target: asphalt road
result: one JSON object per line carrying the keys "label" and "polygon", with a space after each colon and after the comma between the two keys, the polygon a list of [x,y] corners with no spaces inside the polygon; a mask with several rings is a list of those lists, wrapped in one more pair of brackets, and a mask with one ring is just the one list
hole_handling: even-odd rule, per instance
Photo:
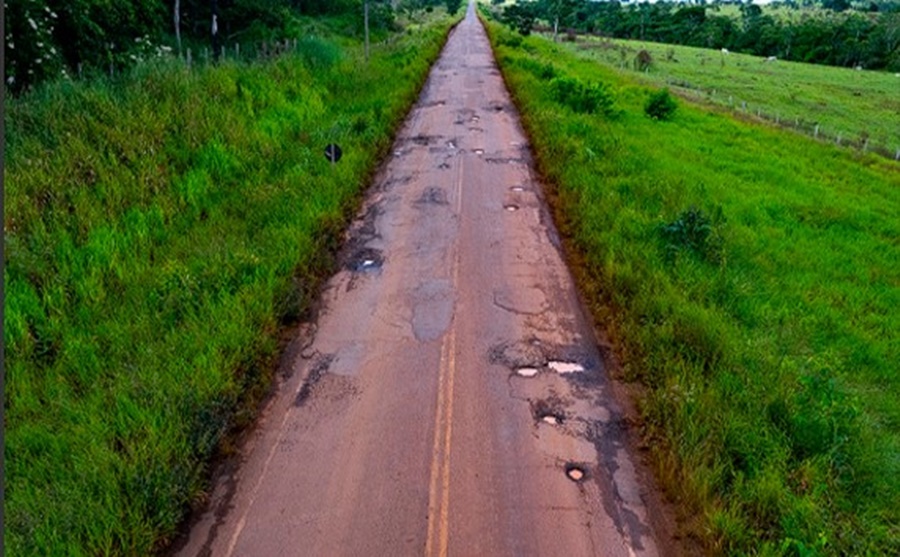
{"label": "asphalt road", "polygon": [[308,333],[308,344],[288,354],[287,373],[233,469],[225,472],[176,554],[227,556],[503,556],[660,555],[648,511],[648,492],[624,443],[626,427],[614,399],[594,333],[579,300],[531,164],[527,143],[481,26],[471,7],[452,35],[349,234],[341,271],[328,282],[317,323]]}

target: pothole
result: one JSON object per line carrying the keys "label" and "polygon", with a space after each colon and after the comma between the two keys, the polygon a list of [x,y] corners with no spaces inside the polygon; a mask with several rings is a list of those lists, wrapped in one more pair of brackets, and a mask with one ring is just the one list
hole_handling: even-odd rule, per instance
{"label": "pothole", "polygon": [[531,401],[531,407],[532,415],[536,422],[543,422],[552,425],[561,425],[567,420],[563,408],[563,401],[554,395],[546,399]]}
{"label": "pothole", "polygon": [[555,371],[559,374],[567,374],[584,372],[585,368],[580,364],[572,362],[556,361],[550,361],[547,365],[551,370]]}
{"label": "pothole", "polygon": [[365,272],[369,272],[381,269],[384,263],[384,259],[379,251],[369,248],[362,248],[354,254],[354,255],[348,262],[346,266],[349,270],[359,273]]}
{"label": "pothole", "polygon": [[587,473],[585,469],[581,466],[577,464],[573,463],[567,463],[565,467],[565,472],[567,477],[574,482],[582,482],[587,477]]}
{"label": "pothole", "polygon": [[435,205],[448,205],[449,203],[446,192],[442,189],[437,187],[428,187],[416,202],[419,205],[426,205],[430,204]]}
{"label": "pothole", "polygon": [[516,211],[520,208],[517,205],[513,204],[508,204],[503,206],[506,211],[512,212]]}
{"label": "pothole", "polygon": [[516,374],[522,377],[529,377],[527,378],[533,377],[537,375],[539,371],[537,368],[529,367],[524,367],[516,370]]}

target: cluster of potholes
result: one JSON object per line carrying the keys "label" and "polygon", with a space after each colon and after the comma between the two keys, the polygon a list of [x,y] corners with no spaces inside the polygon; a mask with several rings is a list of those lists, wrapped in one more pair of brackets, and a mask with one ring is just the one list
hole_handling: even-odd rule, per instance
{"label": "cluster of potholes", "polygon": [[[503,205],[504,209],[509,212],[514,212],[520,209],[519,205],[511,202]],[[510,191],[515,194],[521,194],[527,191],[526,188],[520,185],[510,187]]]}
{"label": "cluster of potholes", "polygon": [[[517,343],[502,343],[493,347],[489,352],[488,359],[492,364],[501,365],[511,370],[511,376],[528,379],[536,377],[543,373],[554,373],[559,375],[576,377],[581,376],[596,366],[596,362],[579,346],[557,346],[545,343],[535,338]],[[565,410],[565,402],[557,396],[553,395],[545,399],[529,400],[532,415],[536,423],[542,423],[552,426],[563,426],[570,419]],[[590,478],[589,468],[585,463],[568,461],[564,464],[563,469],[567,478],[576,483],[584,482]]]}

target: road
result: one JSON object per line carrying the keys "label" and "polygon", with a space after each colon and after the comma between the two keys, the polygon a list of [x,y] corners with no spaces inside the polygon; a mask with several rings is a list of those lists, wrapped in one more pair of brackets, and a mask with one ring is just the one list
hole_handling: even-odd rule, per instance
{"label": "road", "polygon": [[340,271],[329,281],[306,345],[289,352],[284,365],[288,371],[236,464],[217,481],[208,504],[174,553],[191,556],[346,556],[659,555],[663,546],[651,525],[647,485],[625,443],[627,428],[615,400],[592,326],[579,300],[530,160],[528,144],[494,61],[486,35],[471,7],[452,35],[349,233]]}

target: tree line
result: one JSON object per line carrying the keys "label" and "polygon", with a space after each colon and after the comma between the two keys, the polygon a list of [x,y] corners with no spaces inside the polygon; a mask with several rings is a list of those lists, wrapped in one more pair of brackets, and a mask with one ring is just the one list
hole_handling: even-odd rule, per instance
{"label": "tree line", "polygon": [[[777,18],[756,4],[739,4],[739,17],[719,14],[720,4],[709,5],[665,2],[632,4],[615,1],[565,0],[538,0],[529,2],[520,2],[505,9],[502,18],[510,25],[527,34],[539,20],[557,30],[562,29],[611,37],[719,49],[810,63],[893,71],[900,71],[900,9],[897,4],[869,3],[866,11],[851,10],[847,0],[826,0],[833,9],[804,13],[798,18]],[[782,3],[782,7],[797,6],[793,3]]]}
{"label": "tree line", "polygon": [[5,0],[5,83],[9,90],[16,92],[48,79],[64,78],[89,69],[121,69],[145,58],[175,54],[191,45],[201,45],[214,51],[226,42],[276,40],[291,36],[292,23],[300,16],[347,18],[351,31],[362,32],[363,4],[368,3],[370,25],[377,30],[393,29],[397,12],[431,9],[440,4],[455,13],[461,6],[463,0],[114,0]]}

